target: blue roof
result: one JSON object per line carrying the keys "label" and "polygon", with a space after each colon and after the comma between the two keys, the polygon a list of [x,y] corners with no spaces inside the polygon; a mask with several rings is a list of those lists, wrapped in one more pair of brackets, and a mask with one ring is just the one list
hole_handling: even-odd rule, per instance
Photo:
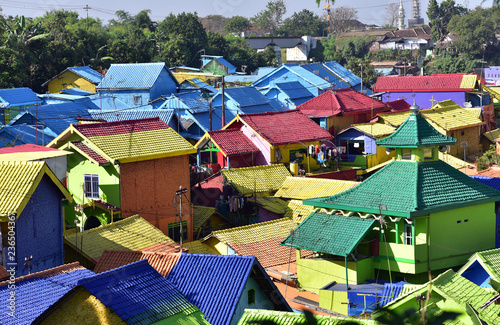
{"label": "blue roof", "polygon": [[15,292],[15,318],[8,315],[11,310],[7,308],[11,291],[6,284],[0,287],[0,298],[2,302],[0,309],[0,323],[6,325],[30,324],[47,309],[56,302],[74,287],[76,286],[78,281],[95,274],[91,271],[86,269],[77,269],[72,271],[46,277],[33,277],[16,283]]}
{"label": "blue roof", "polygon": [[[58,135],[49,128],[48,127],[38,126],[38,130],[36,130],[35,126],[31,125],[21,124],[23,125],[5,126],[0,126],[0,147],[4,147],[6,143],[11,143],[15,145],[24,144],[32,144],[45,145],[54,139]],[[38,137],[38,141],[36,140]]]}
{"label": "blue roof", "polygon": [[[53,131],[58,134],[62,133],[66,129],[72,124],[78,124],[77,117],[84,118],[89,118],[91,117],[86,106],[80,103],[71,102],[47,105],[42,105],[35,109],[34,107],[27,109],[38,121],[42,122]],[[9,125],[13,125],[14,123],[9,123]]]}
{"label": "blue roof", "polygon": [[260,79],[261,77],[262,76],[254,75],[226,75],[224,79],[226,83],[238,83],[236,82],[243,83],[251,83],[256,81]]}
{"label": "blue roof", "polygon": [[468,175],[472,178],[481,183],[489,186],[497,190],[500,190],[500,178],[494,177],[478,176],[474,176]]}
{"label": "blue roof", "polygon": [[[181,118],[190,119],[194,121],[203,132],[211,131],[210,130],[209,111],[203,110],[195,111],[197,110],[186,110]],[[214,108],[212,112],[212,130],[220,130],[222,127],[222,110],[219,108]],[[226,124],[232,120],[236,117],[236,113],[226,109],[225,116],[225,120]],[[205,134],[195,134],[188,128],[189,133],[195,136],[202,136]]]}
{"label": "blue roof", "polygon": [[61,93],[70,95],[85,96],[91,95],[95,94],[95,93],[87,91],[77,88],[70,88],[62,90],[61,89]]}
{"label": "blue roof", "polygon": [[42,103],[42,100],[38,97],[36,93],[29,88],[13,88],[9,89],[0,89],[0,102],[5,103],[9,103],[9,106],[27,105],[32,104],[38,103]]}
{"label": "blue roof", "polygon": [[90,81],[95,84],[99,84],[101,82],[102,76],[100,73],[94,70],[88,66],[85,66],[81,67],[71,67],[67,69],[71,71]]}
{"label": "blue roof", "polygon": [[229,88],[225,89],[225,94],[237,103],[240,108],[242,107],[249,106],[268,104],[268,99],[263,95],[258,90],[253,87],[236,87],[234,88]]}
{"label": "blue roof", "polygon": [[193,78],[188,80],[189,81],[196,85],[199,88],[207,90],[213,93],[217,93],[217,89],[210,85],[196,78]]}
{"label": "blue roof", "polygon": [[397,298],[399,296],[405,285],[409,284],[409,283],[402,281],[403,282],[391,283],[384,283],[384,288],[382,294],[379,298],[378,300],[379,302],[379,306],[382,307],[386,305]]}
{"label": "blue roof", "polygon": [[91,117],[95,119],[103,119],[109,122],[128,120],[139,119],[145,118],[158,117],[167,124],[169,124],[175,115],[174,109],[148,109],[136,108],[134,109],[130,109],[118,111],[94,110],[88,110]]}
{"label": "blue roof", "polygon": [[338,76],[338,78],[342,80],[348,84],[352,87],[357,85],[361,83],[361,79],[346,68],[338,63],[334,61],[330,61],[332,62],[326,62],[322,64],[324,66],[334,73],[334,74]]}
{"label": "blue roof", "polygon": [[162,62],[158,63],[137,63],[115,64],[111,64],[110,68],[101,82],[96,88],[101,89],[151,89],[158,78],[162,70],[165,69],[171,76],[173,80],[176,80],[171,73],[169,69],[166,68],[165,63]]}
{"label": "blue roof", "polygon": [[183,313],[187,315],[197,310],[170,281],[164,278],[152,267],[148,264],[147,260],[142,260],[81,280],[78,284],[82,286],[101,301],[105,305],[110,308],[123,320],[128,324],[141,324],[145,325],[154,323],[179,313]]}
{"label": "blue roof", "polygon": [[208,322],[213,325],[229,324],[234,314],[244,288],[253,266],[256,261],[256,257],[250,256],[187,254],[183,253],[178,261],[166,278],[174,284],[186,297],[190,302],[198,307],[205,315]]}
{"label": "blue roof", "polygon": [[295,99],[304,98],[310,99],[314,97],[314,95],[308,90],[302,84],[297,81],[290,81],[288,82],[278,82],[277,81],[276,86],[291,99]]}
{"label": "blue roof", "polygon": [[276,67],[259,67],[258,69],[254,71],[253,75],[264,76],[270,73],[276,69]]}
{"label": "blue roof", "polygon": [[236,67],[222,57],[219,57],[215,58],[218,62],[222,64],[228,68],[228,70],[235,69],[236,69]]}
{"label": "blue roof", "polygon": [[90,97],[90,100],[92,104],[92,108],[86,103],[82,102],[82,104],[87,106],[90,109],[100,109],[102,106],[102,110],[119,110],[128,109],[132,107],[119,99],[113,96],[109,95],[103,95],[105,94],[101,95],[103,96],[97,95]]}
{"label": "blue roof", "polygon": [[284,65],[283,67],[287,68],[288,69],[311,84],[322,90],[331,88],[332,87],[332,83],[328,81],[327,81],[319,75],[317,75],[308,69],[303,67],[304,66],[292,65]]}

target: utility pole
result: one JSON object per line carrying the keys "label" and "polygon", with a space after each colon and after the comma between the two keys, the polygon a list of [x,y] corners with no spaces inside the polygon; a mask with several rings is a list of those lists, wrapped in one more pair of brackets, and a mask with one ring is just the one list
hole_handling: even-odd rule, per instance
{"label": "utility pole", "polygon": [[212,131],[212,103],[213,102],[209,101],[209,130]]}
{"label": "utility pole", "polygon": [[224,76],[222,76],[222,129],[225,125],[225,87]]}
{"label": "utility pole", "polygon": [[174,192],[176,193],[174,194],[180,198],[180,210],[179,214],[180,218],[180,251],[182,254],[183,238],[183,233],[182,214],[182,195],[186,193],[187,193],[187,188],[184,188],[183,190],[182,186],[180,186],[178,191]]}
{"label": "utility pole", "polygon": [[88,21],[88,10],[92,8],[88,6],[88,4],[82,9],[86,10],[86,18],[87,30],[87,32],[89,28]]}

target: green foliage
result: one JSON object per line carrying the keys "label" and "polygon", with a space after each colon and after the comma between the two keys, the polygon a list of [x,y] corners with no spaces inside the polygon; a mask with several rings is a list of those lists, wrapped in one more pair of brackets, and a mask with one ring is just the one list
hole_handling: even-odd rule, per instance
{"label": "green foliage", "polygon": [[412,309],[405,310],[401,315],[396,313],[395,311],[384,308],[376,312],[378,316],[374,319],[382,325],[397,325],[401,324],[412,325],[418,325],[422,324],[431,325],[440,325],[451,322],[457,318],[460,314],[455,312],[438,310],[440,311],[436,313],[436,309],[431,310],[427,310],[426,314],[422,316],[421,312],[417,312],[416,310]]}
{"label": "green foliage", "polygon": [[478,171],[484,170],[489,168],[492,164],[498,164],[499,159],[500,161],[500,157],[496,152],[496,146],[494,145],[490,145],[490,149],[484,152],[482,156],[478,159],[477,166]]}
{"label": "green foliage", "polygon": [[429,19],[429,24],[432,29],[432,40],[437,41],[442,40],[448,33],[448,24],[452,18],[452,17],[456,15],[460,16],[466,14],[469,10],[461,5],[457,5],[454,0],[445,0],[438,4],[436,0],[429,0],[427,15]]}
{"label": "green foliage", "polygon": [[227,21],[224,27],[224,30],[229,33],[240,33],[245,32],[250,29],[251,25],[251,24],[248,18],[240,16],[233,16],[232,18]]}
{"label": "green foliage", "polygon": [[282,25],[276,33],[281,36],[300,37],[306,35],[315,37],[316,36],[323,36],[328,26],[328,22],[309,10],[303,9],[302,11],[294,13],[291,17],[285,19]]}
{"label": "green foliage", "polygon": [[323,62],[324,60],[324,54],[325,48],[321,40],[317,40],[316,44],[316,48],[312,49],[309,54],[309,58],[307,59],[311,58],[316,62]]}
{"label": "green foliage", "polygon": [[460,55],[456,53],[452,52],[444,52],[435,58],[431,63],[426,65],[425,68],[426,74],[445,73],[468,73],[473,72],[476,64],[475,60],[466,54]]}
{"label": "green foliage", "polygon": [[346,68],[350,70],[353,73],[358,76],[363,76],[363,85],[366,89],[367,85],[371,88],[375,84],[377,79],[379,75],[375,70],[369,59],[362,59],[354,57],[351,57],[347,62]]}
{"label": "green foliage", "polygon": [[261,11],[252,18],[252,22],[261,29],[266,31],[270,33],[270,35],[275,35],[275,33],[281,25],[283,20],[283,17],[286,12],[286,6],[284,0],[270,0],[266,6],[266,10]]}

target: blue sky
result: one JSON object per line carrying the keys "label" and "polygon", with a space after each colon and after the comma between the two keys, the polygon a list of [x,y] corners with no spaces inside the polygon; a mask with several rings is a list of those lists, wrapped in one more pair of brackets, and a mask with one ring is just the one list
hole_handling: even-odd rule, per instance
{"label": "blue sky", "polygon": [[[87,3],[90,8],[89,16],[98,17],[105,21],[115,18],[114,13],[118,10],[124,10],[134,14],[144,9],[151,9],[151,16],[153,20],[161,20],[171,12],[177,14],[184,11],[189,12],[197,12],[200,17],[212,14],[218,14],[228,17],[238,15],[248,17],[252,17],[258,12],[264,9],[269,0],[216,0],[166,1],[108,0],[86,0],[82,2],[71,0],[2,0],[0,4],[5,15],[23,15],[31,17],[42,16],[46,10],[63,9],[76,11],[84,18],[87,12],[83,9]],[[398,2],[398,0],[336,0],[334,7],[347,6],[355,8],[358,12],[358,19],[367,24],[383,25],[385,21],[387,4]],[[324,12],[323,8],[318,8],[314,0],[285,0],[288,16],[303,9],[308,9],[320,15]],[[454,0],[470,9],[482,4],[486,7],[491,6],[492,0],[466,0]],[[405,8],[406,17],[411,15],[412,0],[402,0]],[[427,24],[426,12],[428,0],[421,0],[421,14]]]}

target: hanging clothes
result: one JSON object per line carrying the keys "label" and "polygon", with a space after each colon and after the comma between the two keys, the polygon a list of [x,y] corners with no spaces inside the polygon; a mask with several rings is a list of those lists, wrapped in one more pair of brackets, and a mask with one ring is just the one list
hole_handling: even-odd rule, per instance
{"label": "hanging clothes", "polygon": [[315,147],[314,145],[310,145],[309,148],[309,155],[312,155],[315,151]]}
{"label": "hanging clothes", "polygon": [[315,153],[318,154],[320,152],[319,147],[319,145],[316,145],[315,148]]}
{"label": "hanging clothes", "polygon": [[280,148],[276,148],[275,151],[275,160],[276,162],[280,162],[282,159],[282,154]]}

